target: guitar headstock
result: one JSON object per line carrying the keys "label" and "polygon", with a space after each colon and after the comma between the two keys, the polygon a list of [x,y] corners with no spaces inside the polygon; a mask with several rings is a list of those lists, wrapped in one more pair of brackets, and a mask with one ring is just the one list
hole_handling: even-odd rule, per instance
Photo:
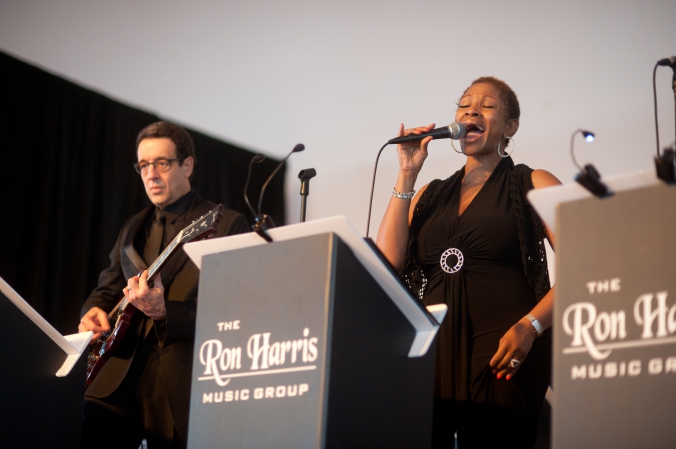
{"label": "guitar headstock", "polygon": [[216,232],[224,211],[224,206],[220,204],[207,213],[195,220],[188,226],[181,231],[177,237],[179,243],[186,243],[201,240],[208,237],[212,234]]}

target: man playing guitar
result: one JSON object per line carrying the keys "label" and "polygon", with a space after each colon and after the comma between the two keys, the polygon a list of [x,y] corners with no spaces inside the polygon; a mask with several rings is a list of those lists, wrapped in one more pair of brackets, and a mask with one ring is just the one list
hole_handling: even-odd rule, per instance
{"label": "man playing guitar", "polygon": [[[121,339],[94,376],[90,376],[85,396],[81,448],[124,448],[137,449],[145,437],[150,449],[158,447],[182,448],[186,445],[199,271],[180,247],[165,262],[162,258],[184,228],[213,209],[216,205],[201,198],[190,186],[196,159],[192,138],[182,127],[166,122],[156,122],[142,130],[137,137],[138,163],[134,166],[141,176],[147,194],[153,205],[130,218],[124,225],[110,254],[110,266],[100,273],[98,285],[83,305],[79,332],[94,331],[93,342],[111,331],[109,316],[122,297],[137,310]],[[214,238],[245,232],[249,229],[244,215],[225,208]],[[164,263],[152,281],[148,280],[148,267],[161,258]]]}

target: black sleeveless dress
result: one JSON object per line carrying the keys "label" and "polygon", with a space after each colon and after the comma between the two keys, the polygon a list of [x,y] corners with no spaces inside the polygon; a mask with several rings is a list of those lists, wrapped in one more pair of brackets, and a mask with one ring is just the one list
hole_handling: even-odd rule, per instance
{"label": "black sleeveless dress", "polygon": [[510,178],[513,166],[510,159],[501,161],[462,215],[458,215],[460,188],[464,167],[443,195],[434,211],[421,227],[418,236],[418,257],[427,282],[423,297],[425,305],[445,303],[450,308],[436,339],[435,397],[446,403],[446,413],[435,413],[435,434],[441,425],[448,431],[457,430],[459,445],[467,447],[479,447],[485,444],[498,444],[502,447],[532,447],[536,437],[539,414],[550,378],[551,360],[551,341],[549,333],[535,340],[534,346],[518,372],[511,380],[497,380],[488,364],[497,350],[500,338],[537,304],[537,297],[524,272],[517,224],[510,195]]}

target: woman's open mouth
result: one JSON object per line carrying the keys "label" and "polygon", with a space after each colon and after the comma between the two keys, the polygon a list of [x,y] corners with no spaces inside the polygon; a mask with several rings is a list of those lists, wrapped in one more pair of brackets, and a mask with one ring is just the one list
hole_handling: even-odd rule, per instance
{"label": "woman's open mouth", "polygon": [[480,137],[484,134],[484,128],[476,124],[472,123],[467,123],[464,125],[467,132],[465,139],[473,140]]}

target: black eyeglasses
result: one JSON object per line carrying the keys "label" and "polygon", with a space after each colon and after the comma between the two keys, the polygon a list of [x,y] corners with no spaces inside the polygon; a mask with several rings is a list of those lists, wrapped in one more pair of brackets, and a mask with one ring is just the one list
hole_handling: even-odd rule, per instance
{"label": "black eyeglasses", "polygon": [[134,163],[134,167],[137,172],[142,175],[147,173],[150,165],[153,165],[155,169],[160,172],[167,172],[171,168],[171,164],[176,161],[182,162],[184,158],[172,158],[174,159],[159,158],[152,162],[144,161]]}

